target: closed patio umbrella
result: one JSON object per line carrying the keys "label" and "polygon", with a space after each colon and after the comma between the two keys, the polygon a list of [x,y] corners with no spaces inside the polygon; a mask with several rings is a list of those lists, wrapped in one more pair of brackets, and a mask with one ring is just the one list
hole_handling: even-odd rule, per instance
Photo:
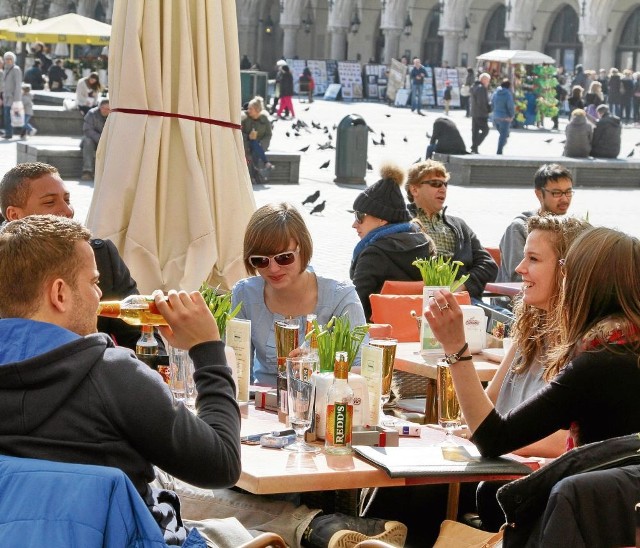
{"label": "closed patio umbrella", "polygon": [[241,104],[235,1],[159,0],[144,3],[137,0],[119,0],[114,6],[109,62],[110,113],[98,148],[95,187],[86,225],[98,236],[114,240],[142,291],[157,289],[197,289],[203,280],[229,287],[245,274],[242,258],[242,245],[246,223],[256,207],[244,156],[242,137],[239,127]]}

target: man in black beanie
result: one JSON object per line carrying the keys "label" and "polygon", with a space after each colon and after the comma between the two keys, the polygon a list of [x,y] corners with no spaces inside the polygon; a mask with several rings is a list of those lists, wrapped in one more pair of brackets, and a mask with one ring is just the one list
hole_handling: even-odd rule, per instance
{"label": "man in black beanie", "polygon": [[357,232],[360,239],[354,250],[350,271],[350,275],[361,301],[367,320],[371,319],[371,307],[368,295],[379,292],[385,280],[416,281],[421,280],[420,270],[411,264],[418,258],[429,258],[435,254],[435,246],[430,237],[425,234],[417,223],[411,221],[401,190],[404,179],[404,171],[399,167],[388,165],[381,167],[381,179],[357,196],[353,205],[355,220],[352,226]]}

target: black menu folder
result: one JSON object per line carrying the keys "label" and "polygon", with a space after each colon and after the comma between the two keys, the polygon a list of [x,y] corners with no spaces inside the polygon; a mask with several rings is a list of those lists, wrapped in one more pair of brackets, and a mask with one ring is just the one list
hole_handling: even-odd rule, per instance
{"label": "black menu folder", "polygon": [[522,463],[512,459],[503,457],[497,458],[485,458],[480,456],[474,446],[453,445],[448,446],[375,447],[358,445],[353,447],[356,453],[373,464],[385,470],[390,477],[413,477],[447,475],[455,474],[475,476],[480,475],[508,476],[527,475],[532,472],[531,468]]}

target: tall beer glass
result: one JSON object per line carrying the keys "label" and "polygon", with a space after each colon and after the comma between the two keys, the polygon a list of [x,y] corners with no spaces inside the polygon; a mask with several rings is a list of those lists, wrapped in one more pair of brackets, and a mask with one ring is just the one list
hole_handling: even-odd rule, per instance
{"label": "tall beer glass", "polygon": [[450,365],[443,359],[437,360],[437,398],[438,422],[440,426],[446,430],[446,437],[443,443],[448,444],[453,444],[452,438],[453,430],[460,427],[461,423],[461,414],[460,405],[454,387],[452,378]]}
{"label": "tall beer glass", "polygon": [[287,393],[287,381],[286,360],[291,351],[295,349],[298,345],[300,327],[298,319],[292,318],[287,318],[273,322],[274,323],[277,363],[278,368],[277,387],[277,399],[279,419],[282,421],[286,421],[288,396]]}
{"label": "tall beer glass", "polygon": [[369,340],[369,345],[378,347],[383,350],[382,370],[381,403],[383,407],[389,401],[393,374],[393,368],[397,345],[397,339],[391,338],[378,338]]}

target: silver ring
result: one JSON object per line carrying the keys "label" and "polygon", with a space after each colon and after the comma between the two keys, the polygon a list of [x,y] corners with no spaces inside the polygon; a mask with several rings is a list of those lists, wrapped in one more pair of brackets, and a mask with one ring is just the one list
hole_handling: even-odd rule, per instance
{"label": "silver ring", "polygon": [[440,307],[440,309],[441,311],[447,309],[449,309],[450,308],[448,303],[447,302],[444,306]]}

